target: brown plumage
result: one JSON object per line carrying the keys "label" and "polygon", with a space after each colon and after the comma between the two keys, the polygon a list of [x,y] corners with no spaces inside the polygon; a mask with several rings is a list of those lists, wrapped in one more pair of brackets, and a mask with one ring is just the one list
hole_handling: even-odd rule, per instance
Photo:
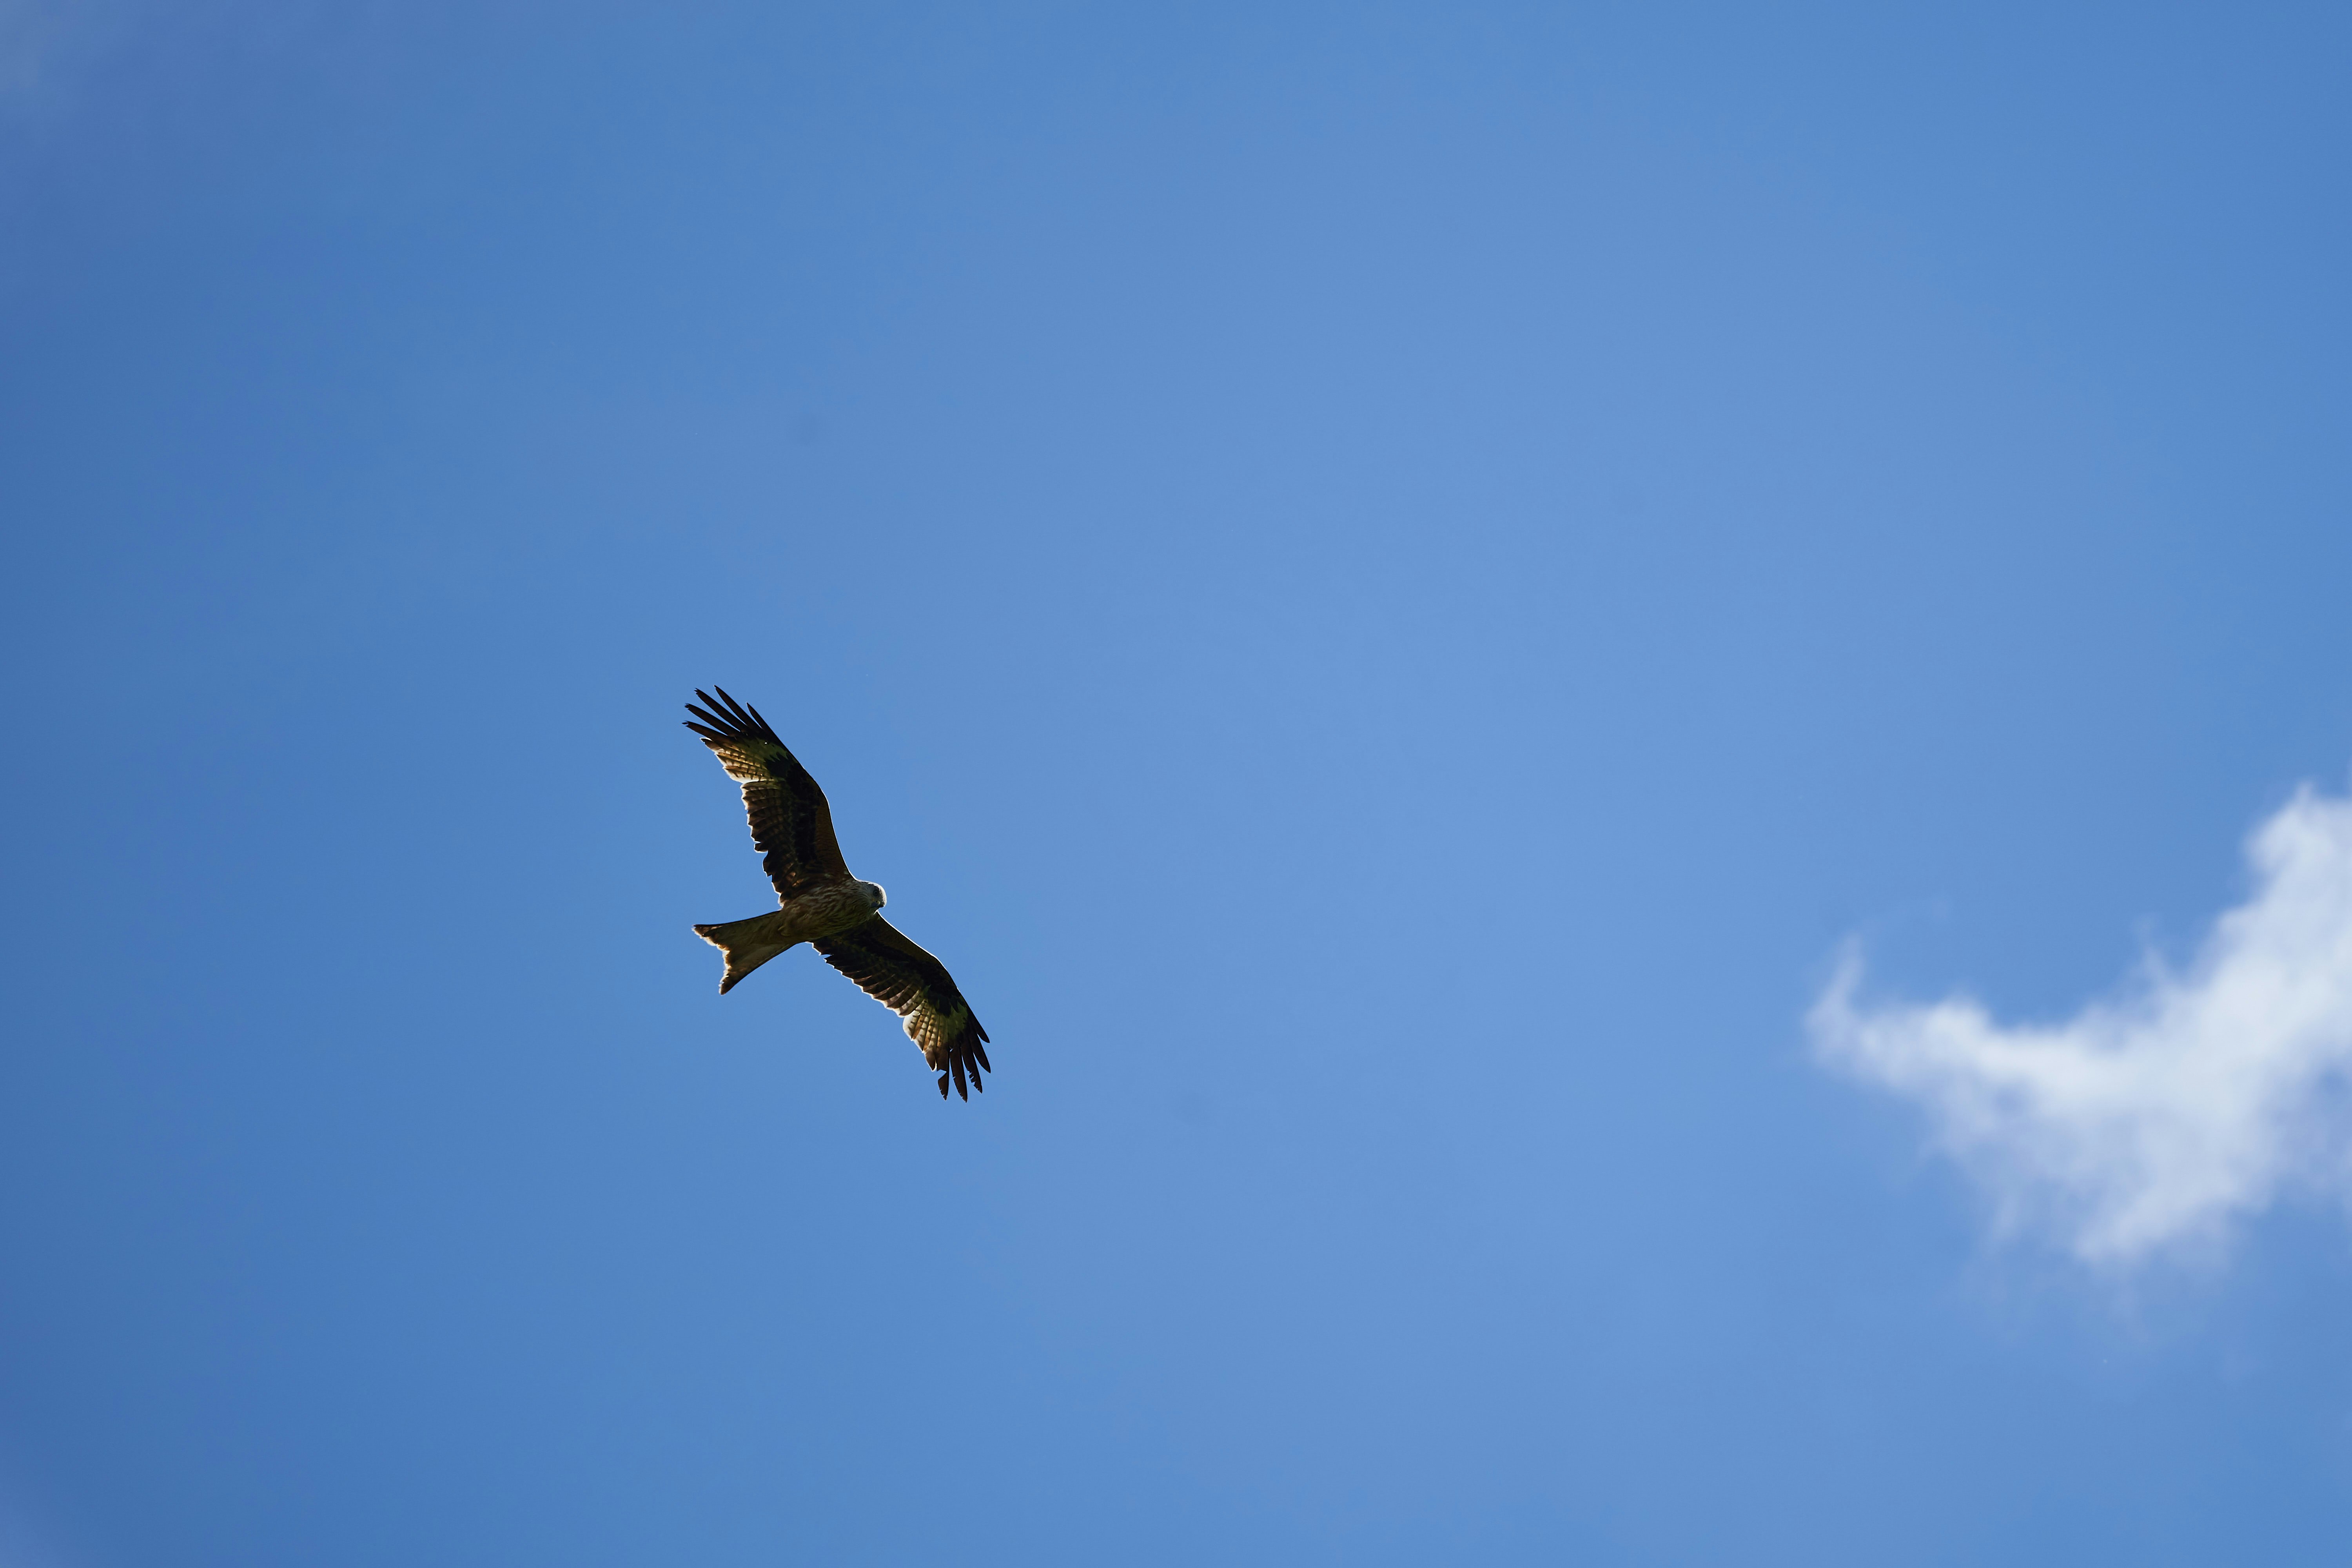
{"label": "brown plumage", "polygon": [[943,965],[879,915],[887,899],[880,886],[851,877],[839,848],[824,794],[758,712],[715,688],[716,698],[697,689],[703,706],[686,705],[698,721],[686,721],[740,784],[754,842],[779,898],[778,910],[741,921],[693,927],[725,954],[721,994],[759,966],[805,941],[836,969],[899,1016],[938,1079],[943,1099],[951,1080],[960,1098],[982,1088],[981,1072],[991,1068],[982,1044],[989,1038]]}

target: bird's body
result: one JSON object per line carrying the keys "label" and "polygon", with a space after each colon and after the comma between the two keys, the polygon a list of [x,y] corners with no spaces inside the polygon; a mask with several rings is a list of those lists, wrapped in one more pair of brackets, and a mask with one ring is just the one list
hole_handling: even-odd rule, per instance
{"label": "bird's body", "polygon": [[789,899],[781,898],[779,910],[738,921],[695,926],[696,933],[721,948],[728,957],[720,990],[722,994],[753,969],[801,942],[832,937],[876,917],[877,906],[863,894],[864,884],[822,884]]}
{"label": "bird's body", "polygon": [[697,690],[706,707],[687,706],[699,721],[688,721],[741,786],[754,841],[777,892],[778,910],[731,922],[698,925],[693,930],[725,953],[721,994],[761,964],[805,941],[814,946],[829,963],[898,1015],[938,1077],[942,1098],[951,1079],[959,1094],[982,1087],[980,1074],[990,1066],[982,1044],[989,1038],[942,964],[882,918],[885,889],[850,876],[835,837],[824,793],[761,716],[718,689],[717,700]]}

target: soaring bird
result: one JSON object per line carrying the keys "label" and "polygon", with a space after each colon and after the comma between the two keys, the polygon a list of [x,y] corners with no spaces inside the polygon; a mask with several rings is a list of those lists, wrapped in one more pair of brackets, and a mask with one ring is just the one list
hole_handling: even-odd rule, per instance
{"label": "soaring bird", "polygon": [[943,964],[881,917],[887,897],[881,886],[852,877],[845,863],[824,792],[758,712],[715,688],[716,699],[697,689],[702,706],[685,705],[696,719],[686,721],[740,784],[753,840],[778,896],[778,910],[731,922],[694,925],[695,933],[721,949],[725,958],[721,994],[767,961],[806,941],[833,966],[903,1018],[906,1034],[920,1047],[944,1100],[951,1079],[960,1098],[982,1088],[981,1072],[991,1068],[982,1044],[989,1038]]}

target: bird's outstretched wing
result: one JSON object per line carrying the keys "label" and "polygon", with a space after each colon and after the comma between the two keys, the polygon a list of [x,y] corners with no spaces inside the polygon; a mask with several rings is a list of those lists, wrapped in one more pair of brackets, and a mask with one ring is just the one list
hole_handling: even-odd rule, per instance
{"label": "bird's outstretched wing", "polygon": [[991,1068],[982,1045],[988,1037],[943,964],[878,915],[838,934],[812,943],[826,962],[902,1017],[908,1035],[919,1046],[930,1068],[939,1072],[940,1093],[945,1098],[951,1077],[958,1095],[968,1100],[967,1080],[971,1089],[982,1089],[981,1072]]}
{"label": "bird's outstretched wing", "polygon": [[720,688],[716,698],[696,691],[705,707],[686,706],[702,722],[686,721],[741,785],[755,847],[764,855],[763,866],[781,898],[789,899],[814,885],[847,879],[848,872],[835,837],[828,805],[821,788],[755,710],[736,702]]}

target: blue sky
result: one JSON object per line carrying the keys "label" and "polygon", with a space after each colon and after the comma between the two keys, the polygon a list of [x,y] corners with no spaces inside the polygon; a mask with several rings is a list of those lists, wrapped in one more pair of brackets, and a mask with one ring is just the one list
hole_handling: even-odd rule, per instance
{"label": "blue sky", "polygon": [[[919,1563],[2334,1563],[2352,1519],[2352,1265],[2343,1088],[2352,1051],[2352,504],[2348,25],[2323,6],[373,6],[0,5],[0,682],[15,717],[0,785],[0,1552],[9,1565]],[[677,720],[714,681],[760,706],[828,789],[849,863],[953,970],[993,1037],[988,1094],[944,1106],[892,1018],[803,952],[718,999],[719,957],[687,930],[768,904],[731,785]]]}

